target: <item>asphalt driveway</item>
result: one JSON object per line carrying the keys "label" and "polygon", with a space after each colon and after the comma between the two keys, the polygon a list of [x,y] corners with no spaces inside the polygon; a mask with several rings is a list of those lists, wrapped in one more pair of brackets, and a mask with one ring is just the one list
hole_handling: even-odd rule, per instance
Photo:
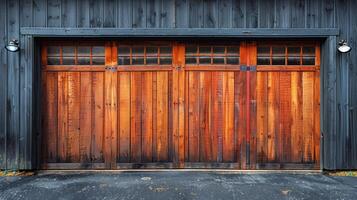
{"label": "asphalt driveway", "polygon": [[48,173],[25,177],[0,177],[0,199],[52,199],[72,199],[76,200],[85,199],[187,199],[202,199],[207,200],[212,199],[216,200],[221,199],[248,199],[252,200],[257,199],[272,199],[276,200],[283,199],[312,199],[316,200],[321,199],[325,200],[330,199],[357,199],[357,178],[353,177],[334,177],[317,174],[248,174],[217,172],[130,172],[78,173]]}

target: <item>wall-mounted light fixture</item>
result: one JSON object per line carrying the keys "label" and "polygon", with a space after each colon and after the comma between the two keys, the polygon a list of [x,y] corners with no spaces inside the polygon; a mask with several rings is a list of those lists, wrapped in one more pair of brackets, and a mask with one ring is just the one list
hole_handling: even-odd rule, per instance
{"label": "wall-mounted light fixture", "polygon": [[349,44],[347,42],[346,40],[342,40],[340,41],[339,42],[338,51],[342,53],[347,53],[351,51],[351,47],[347,45]]}
{"label": "wall-mounted light fixture", "polygon": [[13,39],[12,40],[11,39],[5,47],[6,49],[7,50],[11,52],[17,52],[19,49],[19,44],[18,40]]}

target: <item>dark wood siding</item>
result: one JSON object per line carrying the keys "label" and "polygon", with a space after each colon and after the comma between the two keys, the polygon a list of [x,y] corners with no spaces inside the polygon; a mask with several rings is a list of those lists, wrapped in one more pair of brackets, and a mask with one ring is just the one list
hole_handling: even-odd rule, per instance
{"label": "dark wood siding", "polygon": [[[324,168],[329,169],[342,169],[357,168],[357,89],[356,83],[357,79],[357,52],[354,48],[350,54],[337,54],[336,49],[336,43],[341,39],[347,39],[353,47],[357,47],[357,28],[356,15],[357,3],[353,0],[246,0],[149,0],[79,0],[75,1],[65,0],[6,0],[0,6],[0,136],[0,168],[15,169],[26,169],[31,168],[31,152],[32,124],[32,95],[34,91],[32,86],[33,68],[33,42],[30,36],[20,36],[20,27],[47,27],[124,28],[339,28],[341,34],[336,37],[331,37],[323,43],[322,54],[322,62],[326,68],[321,70],[322,78],[322,114],[321,129],[324,135]],[[20,53],[8,53],[2,48],[7,40],[14,38],[20,39],[22,48]]]}

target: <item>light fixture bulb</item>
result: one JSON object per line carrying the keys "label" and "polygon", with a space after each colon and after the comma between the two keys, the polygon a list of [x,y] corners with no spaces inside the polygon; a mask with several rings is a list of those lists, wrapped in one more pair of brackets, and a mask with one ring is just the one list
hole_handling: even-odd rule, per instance
{"label": "light fixture bulb", "polygon": [[338,51],[342,53],[347,53],[351,51],[351,47],[349,46],[348,45],[346,40],[341,40],[339,43]]}
{"label": "light fixture bulb", "polygon": [[19,50],[19,44],[18,40],[10,40],[9,42],[5,47],[8,51],[13,52],[15,52]]}

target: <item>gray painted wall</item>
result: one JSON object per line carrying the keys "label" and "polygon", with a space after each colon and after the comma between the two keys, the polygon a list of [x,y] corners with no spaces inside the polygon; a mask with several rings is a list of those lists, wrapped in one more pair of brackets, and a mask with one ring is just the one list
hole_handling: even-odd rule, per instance
{"label": "gray painted wall", "polygon": [[[33,73],[35,69],[32,64],[34,43],[30,37],[20,35],[20,27],[42,27],[111,28],[278,28],[340,28],[340,34],[337,38],[332,36],[324,43],[322,53],[322,60],[327,67],[323,72],[325,77],[322,83],[322,106],[325,113],[322,113],[322,131],[324,135],[324,168],[329,169],[357,169],[357,22],[357,1],[352,0],[186,0],[62,0],[3,0],[0,5],[0,47],[4,46],[9,39],[16,38],[21,40],[21,53],[8,53],[1,47],[0,54],[0,169],[30,169],[34,167],[31,162],[33,155],[32,140],[36,138],[37,133],[32,134],[32,127],[37,124],[32,121],[32,104],[39,103],[32,100]],[[336,42],[346,38],[354,49],[350,54],[340,54],[336,52]]]}

